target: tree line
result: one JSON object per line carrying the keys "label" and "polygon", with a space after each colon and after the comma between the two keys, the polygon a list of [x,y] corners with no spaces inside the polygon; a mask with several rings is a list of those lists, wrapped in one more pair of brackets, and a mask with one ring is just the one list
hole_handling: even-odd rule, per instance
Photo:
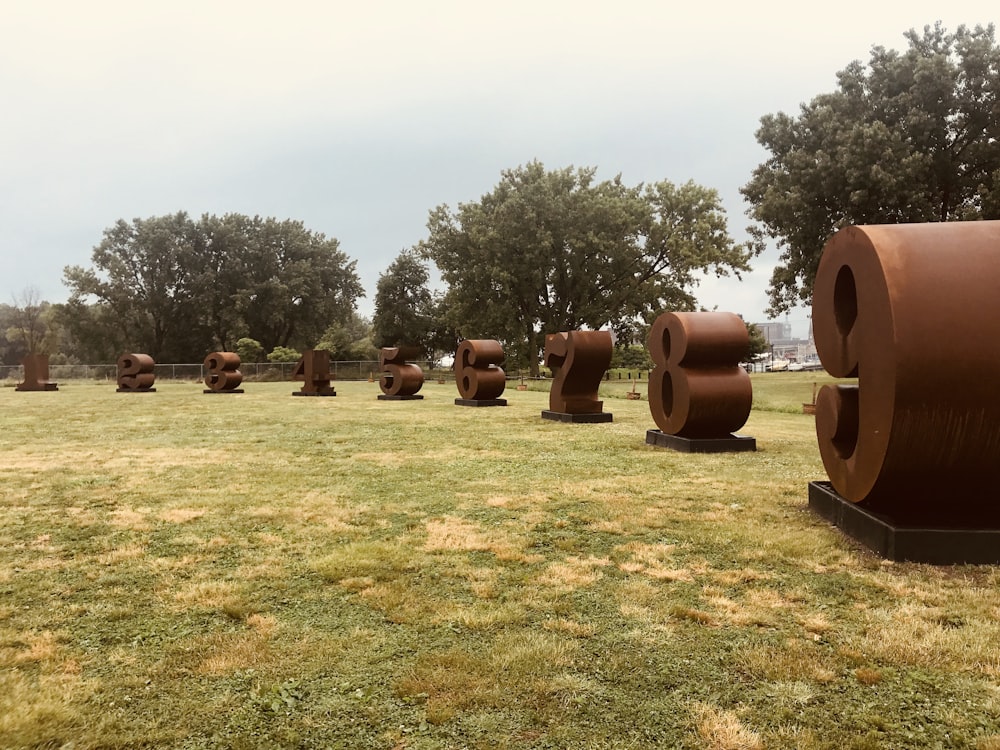
{"label": "tree line", "polygon": [[[536,371],[547,331],[612,327],[623,347],[643,338],[644,330],[659,311],[697,309],[696,281],[703,272],[740,275],[771,241],[782,251],[769,286],[771,314],[811,300],[813,279],[825,239],[848,224],[1000,219],[1000,53],[993,26],[960,27],[952,34],[938,24],[904,34],[908,47],[902,52],[873,46],[868,64],[855,60],[838,73],[838,88],[802,105],[797,116],[780,113],[764,115],[755,137],[769,154],[740,190],[750,205],[747,243],[733,242],[717,191],[691,182],[626,185],[620,176],[598,181],[594,167],[547,169],[538,160],[503,172],[497,185],[478,200],[430,210],[427,237],[401,252],[378,279],[373,320],[364,320],[355,312],[363,290],[352,262],[333,239],[307,229],[299,222],[231,214],[193,219],[184,213],[115,223],[93,251],[91,267],[68,266],[63,277],[71,293],[67,303],[53,306],[35,299],[0,307],[0,357],[7,363],[34,346],[76,361],[113,361],[122,350],[145,351],[161,361],[198,361],[210,350],[258,346],[263,353],[327,347],[337,359],[368,359],[380,346],[405,343],[421,346],[427,355],[453,351],[460,338],[495,338],[504,343],[510,363]],[[443,291],[430,290],[430,264],[440,273]]]}

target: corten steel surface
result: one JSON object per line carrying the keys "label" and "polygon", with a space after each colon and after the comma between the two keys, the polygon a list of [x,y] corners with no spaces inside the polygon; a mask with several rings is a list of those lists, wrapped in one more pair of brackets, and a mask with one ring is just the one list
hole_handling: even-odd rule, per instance
{"label": "corten steel surface", "polygon": [[24,381],[15,386],[16,391],[51,391],[58,390],[57,384],[49,381],[49,354],[27,354],[22,359],[22,364],[24,371]]}
{"label": "corten steel surface", "polygon": [[498,340],[467,340],[461,342],[457,349],[455,359],[455,370],[456,384],[461,398],[465,400],[495,400],[503,393],[506,385],[505,371],[498,366],[504,359],[503,347]]}
{"label": "corten steel surface", "polygon": [[995,517],[1000,506],[996,488],[1000,473],[1000,359],[997,355],[1000,327],[1000,221],[846,227],[834,235],[824,248],[815,281],[812,319],[817,350],[824,367],[833,377],[859,377],[857,386],[825,386],[816,402],[816,430],[822,460],[835,491],[849,501],[899,517],[923,506],[947,503],[954,513],[973,518]]}
{"label": "corten steel surface", "polygon": [[155,381],[154,367],[155,363],[151,356],[141,353],[123,353],[117,361],[117,383],[119,392],[147,392],[156,390],[152,388]]}
{"label": "corten steel surface", "polygon": [[207,356],[204,362],[206,370],[205,382],[211,391],[219,393],[226,392],[238,392],[238,387],[242,381],[242,374],[239,369],[241,362],[239,355],[233,352],[215,352]]}
{"label": "corten steel surface", "polygon": [[603,402],[598,399],[598,389],[602,379],[610,364],[612,353],[612,341],[610,331],[572,331],[546,335],[544,362],[547,367],[557,369],[550,391],[550,411],[565,414],[594,414],[602,412]]}
{"label": "corten steel surface", "polygon": [[292,373],[293,379],[304,381],[303,387],[292,395],[313,396],[335,396],[337,391],[331,386],[330,365],[330,354],[328,350],[314,350],[308,349],[303,352]]}
{"label": "corten steel surface", "polygon": [[424,380],[424,374],[419,366],[405,360],[418,358],[420,351],[418,347],[411,346],[384,347],[380,351],[379,367],[382,372],[379,384],[381,389],[386,396],[395,397],[406,397],[415,395],[422,387]]}
{"label": "corten steel surface", "polygon": [[648,338],[648,347],[655,366],[651,373],[648,385],[649,408],[655,423],[663,433],[690,438],[727,438],[746,423],[752,405],[752,388],[749,376],[739,363],[749,352],[749,338],[746,326],[739,316],[725,312],[668,312],[660,315],[652,325]]}

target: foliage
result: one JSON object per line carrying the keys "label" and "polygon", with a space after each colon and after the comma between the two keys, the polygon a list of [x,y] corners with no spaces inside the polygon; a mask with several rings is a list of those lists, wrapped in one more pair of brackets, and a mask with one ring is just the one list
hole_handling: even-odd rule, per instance
{"label": "foliage", "polygon": [[639,345],[628,345],[614,347],[610,368],[621,368],[631,370],[650,370],[654,366],[648,350],[645,346]]}
{"label": "foliage", "polygon": [[372,336],[377,348],[405,344],[419,347],[426,358],[433,354],[433,343],[437,326],[435,301],[428,287],[429,274],[426,265],[414,251],[402,251],[378,279],[375,300],[375,311],[372,321]]}
{"label": "foliage", "polygon": [[242,363],[255,363],[263,361],[264,349],[260,342],[247,336],[239,339],[236,343],[235,351],[239,356]]}
{"label": "foliage", "polygon": [[619,178],[596,182],[595,168],[547,170],[537,161],[502,173],[500,183],[477,203],[460,203],[456,212],[443,205],[430,212],[428,238],[416,247],[423,256],[434,261],[448,286],[443,302],[451,325],[461,337],[497,338],[505,344],[509,361],[526,362],[534,375],[546,333],[611,326],[627,338],[638,321],[666,309],[691,309],[696,302],[691,292],[699,272],[713,269],[717,274],[748,269],[749,251],[731,241],[717,192],[689,182],[679,186],[666,181],[646,186],[627,187]]}
{"label": "foliage", "polygon": [[266,357],[267,361],[273,363],[293,363],[298,361],[302,356],[300,352],[294,349],[279,346],[274,348]]}
{"label": "foliage", "polygon": [[749,340],[749,350],[747,356],[748,361],[769,350],[769,343],[764,334],[757,325],[750,323],[745,323],[747,329]]}
{"label": "foliage", "polygon": [[55,322],[50,304],[42,300],[37,289],[28,286],[21,294],[14,296],[14,305],[6,310],[7,327],[4,332],[6,341],[15,352],[19,352],[18,361],[25,354],[52,354],[58,345],[58,327]]}
{"label": "foliage", "polygon": [[352,311],[345,322],[336,322],[330,325],[316,344],[315,348],[329,351],[334,361],[361,361],[378,359],[378,348],[373,345],[373,331],[371,322]]}
{"label": "foliage", "polygon": [[93,268],[67,267],[63,276],[71,291],[69,305],[79,314],[87,304],[100,308],[78,318],[74,326],[76,341],[82,343],[116,328],[122,347],[150,354],[159,361],[199,361],[208,350],[229,350],[240,337],[257,339],[267,352],[277,346],[308,346],[332,323],[346,318],[363,292],[352,261],[340,251],[338,241],[308,230],[299,222],[230,214],[220,217],[206,215],[196,222],[182,212],[173,215],[118,222],[104,232],[104,238],[92,253]]}
{"label": "foliage", "polygon": [[763,116],[756,138],[770,154],[741,190],[758,225],[751,229],[760,243],[772,237],[782,250],[781,263],[774,270],[770,286],[770,312],[775,315],[811,298],[813,281],[821,250],[830,235],[845,225],[1000,218],[1000,49],[994,41],[994,25],[969,29],[962,25],[952,34],[939,25],[905,33],[909,48],[902,52],[873,46],[867,68],[857,60],[838,73],[838,89],[802,105],[796,118],[783,113]]}

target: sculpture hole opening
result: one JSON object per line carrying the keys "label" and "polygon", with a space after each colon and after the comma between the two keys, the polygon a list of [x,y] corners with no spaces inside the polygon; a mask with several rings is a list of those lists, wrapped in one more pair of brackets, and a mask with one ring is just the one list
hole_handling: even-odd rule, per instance
{"label": "sculpture hole opening", "polygon": [[673,401],[673,390],[672,379],[669,372],[664,372],[662,386],[662,401],[664,414],[669,418],[672,415],[674,402]]}
{"label": "sculpture hole opening", "polygon": [[852,330],[857,318],[858,309],[857,302],[857,290],[854,275],[850,267],[845,265],[839,271],[835,281],[834,290],[834,305],[835,321],[841,336],[847,336]]}

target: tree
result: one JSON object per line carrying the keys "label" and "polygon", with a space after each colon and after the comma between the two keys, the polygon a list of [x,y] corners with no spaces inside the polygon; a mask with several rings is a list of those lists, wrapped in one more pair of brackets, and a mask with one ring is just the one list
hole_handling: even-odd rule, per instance
{"label": "tree", "polygon": [[56,345],[58,334],[51,315],[50,305],[41,299],[40,294],[36,288],[28,287],[20,294],[14,296],[14,304],[9,310],[9,325],[6,331],[6,339],[22,356],[26,354],[45,353],[51,354]]}
{"label": "tree", "polygon": [[903,53],[874,46],[867,68],[857,60],[838,73],[838,90],[815,97],[795,118],[783,113],[764,116],[755,137],[771,156],[754,170],[751,180],[740,190],[751,205],[748,215],[759,224],[751,229],[758,242],[775,239],[783,254],[770,282],[770,313],[777,314],[811,298],[813,281],[822,248],[831,234],[845,225],[1000,218],[1000,48],[995,44],[993,24],[948,33],[939,25],[905,33],[909,46]]}
{"label": "tree", "polygon": [[333,361],[357,361],[378,359],[378,351],[373,342],[373,329],[371,321],[360,316],[356,312],[352,312],[345,323],[336,322],[330,325],[314,348],[328,350]]}
{"label": "tree", "polygon": [[239,356],[242,363],[257,363],[263,361],[264,349],[260,342],[248,337],[243,337],[236,341],[235,351]]}
{"label": "tree", "polygon": [[377,347],[395,346],[399,344],[406,344],[420,347],[426,356],[430,357],[435,326],[434,317],[434,299],[428,287],[429,273],[425,264],[415,252],[403,250],[378,279],[375,300],[375,312],[372,320],[373,340]]}
{"label": "tree", "polygon": [[[183,212],[168,216],[121,221],[107,230],[92,255],[93,268],[66,267],[63,278],[71,290],[70,305],[97,304],[99,313],[92,316],[94,325],[114,321],[124,347],[150,354],[159,361],[199,361],[207,351],[228,350],[242,337],[256,338],[268,352],[278,346],[307,348],[332,323],[348,319],[363,291],[353,263],[340,250],[338,241],[306,229],[301,223],[230,214],[220,217],[205,215],[195,223]],[[77,329],[78,339],[94,338]],[[76,329],[89,322],[83,317]]]}
{"label": "tree", "polygon": [[666,181],[646,186],[627,187],[619,177],[597,183],[594,168],[548,171],[538,161],[502,173],[500,184],[476,203],[460,203],[456,212],[443,205],[430,212],[429,237],[417,247],[424,257],[434,260],[448,286],[443,302],[450,322],[460,336],[498,338],[506,345],[508,360],[524,363],[536,375],[545,333],[588,327],[594,329],[610,326],[627,339],[640,322],[664,309],[690,309],[696,304],[691,292],[699,272],[711,270],[718,274],[748,270],[749,250],[731,241],[717,192],[689,182],[679,186]]}
{"label": "tree", "polygon": [[197,261],[203,250],[202,239],[194,222],[183,211],[173,215],[134,220],[130,223],[120,220],[104,232],[104,240],[93,250],[92,263],[101,272],[76,266],[65,268],[64,278],[71,291],[70,302],[94,298],[107,305],[130,347],[152,356],[158,361],[184,361],[203,351],[205,337],[196,275]]}
{"label": "tree", "polygon": [[744,323],[747,329],[749,341],[749,348],[747,356],[748,361],[754,359],[755,357],[768,351],[770,346],[768,341],[764,334],[757,325],[750,323]]}
{"label": "tree", "polygon": [[240,316],[246,335],[258,340],[267,352],[279,346],[309,348],[333,322],[344,322],[354,310],[356,301],[365,294],[352,261],[340,250],[338,241],[307,229],[299,221],[252,218],[231,214],[216,222],[216,238],[220,227],[231,234],[216,253],[224,256],[225,264],[216,258],[212,268],[226,268],[225,296]]}
{"label": "tree", "polygon": [[279,346],[274,348],[266,357],[267,361],[271,363],[296,363],[302,356],[300,352],[291,348]]}

